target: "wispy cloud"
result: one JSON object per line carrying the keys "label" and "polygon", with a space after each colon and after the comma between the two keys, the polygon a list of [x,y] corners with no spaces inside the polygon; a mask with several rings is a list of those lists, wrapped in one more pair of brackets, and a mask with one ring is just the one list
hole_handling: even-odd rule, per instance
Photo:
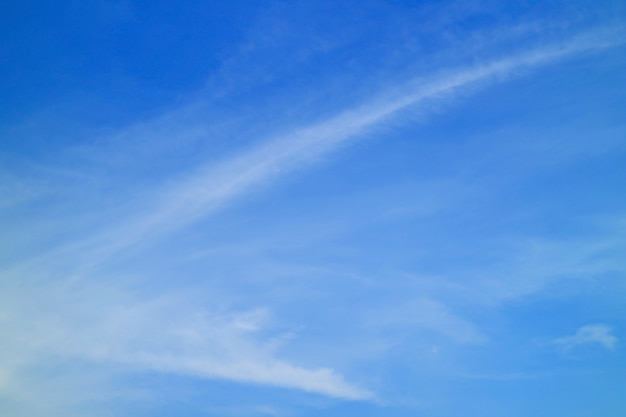
{"label": "wispy cloud", "polygon": [[388,332],[392,329],[401,329],[412,332],[428,332],[443,335],[457,343],[466,344],[484,344],[488,338],[483,334],[469,321],[438,300],[422,298],[413,300],[392,307],[388,306],[384,311],[372,309],[371,316],[366,316],[366,322],[362,326],[383,329]]}
{"label": "wispy cloud", "polygon": [[64,285],[51,284],[29,292],[28,296],[21,290],[4,286],[0,324],[7,341],[0,353],[0,364],[8,373],[1,374],[3,385],[9,388],[12,384],[11,373],[36,358],[47,358],[52,361],[62,361],[67,358],[94,363],[106,363],[122,365],[130,369],[150,370],[215,379],[221,379],[296,389],[338,398],[358,400],[370,398],[371,393],[345,381],[336,371],[326,368],[312,369],[298,366],[277,358],[275,347],[271,342],[276,336],[265,327],[267,312],[261,309],[238,312],[216,312],[195,304],[189,305],[189,297],[172,295],[149,299],[133,297],[126,291],[94,284]]}
{"label": "wispy cloud", "polygon": [[618,342],[618,338],[613,333],[613,329],[609,326],[605,324],[590,324],[579,328],[574,335],[560,338],[554,340],[554,343],[562,347],[567,350],[570,350],[582,346],[592,344],[598,344],[607,349],[608,350],[614,350]]}
{"label": "wispy cloud", "polygon": [[[102,263],[129,249],[148,245],[171,232],[187,226],[242,197],[295,171],[311,165],[352,142],[366,138],[373,131],[412,112],[427,111],[429,105],[440,100],[451,100],[464,91],[477,89],[576,54],[615,46],[613,42],[578,39],[572,42],[441,73],[437,76],[412,80],[392,86],[391,92],[339,113],[318,123],[275,136],[233,157],[201,167],[179,181],[159,189],[119,224],[108,223],[102,227],[105,231],[83,241],[72,242],[40,265],[53,284],[36,283],[37,288],[7,286],[2,296],[4,321],[0,321],[12,341],[5,357],[7,368],[13,369],[37,356],[76,357],[87,361],[122,364],[128,367],[292,388],[344,399],[366,399],[374,397],[369,391],[346,381],[340,373],[332,369],[299,366],[284,360],[266,342],[274,337],[259,321],[251,320],[249,311],[227,314],[189,307],[188,299],[151,299],[147,296],[125,299],[129,292],[105,290],[87,279],[69,284],[79,288],[67,288],[67,277],[81,276],[74,271],[94,270]],[[463,343],[480,343],[486,339],[472,324],[456,315],[444,303],[423,297],[414,308],[402,312],[410,315],[407,327],[417,327],[440,333]],[[573,337],[560,339],[559,344],[575,346],[586,343],[599,343],[611,350],[617,341],[607,326],[584,326]],[[11,372],[0,375],[2,386],[11,385]],[[24,276],[9,277],[11,282],[21,282]],[[57,263],[72,265],[56,269]],[[7,360],[17,354],[19,361]],[[398,316],[397,312],[391,312],[394,321]]]}
{"label": "wispy cloud", "polygon": [[391,87],[396,93],[386,94],[354,108],[349,109],[316,124],[295,129],[291,133],[280,135],[229,159],[200,168],[185,178],[159,192],[149,204],[150,208],[129,222],[88,242],[88,246],[95,247],[96,259],[105,258],[132,245],[141,244],[192,223],[235,199],[290,173],[311,164],[352,141],[365,138],[373,129],[382,127],[387,122],[413,111],[425,110],[428,105],[442,99],[449,100],[465,90],[478,88],[516,76],[534,68],[577,54],[616,46],[620,43],[592,36],[577,38],[567,43],[534,50],[518,55],[450,71],[434,77],[417,79]]}

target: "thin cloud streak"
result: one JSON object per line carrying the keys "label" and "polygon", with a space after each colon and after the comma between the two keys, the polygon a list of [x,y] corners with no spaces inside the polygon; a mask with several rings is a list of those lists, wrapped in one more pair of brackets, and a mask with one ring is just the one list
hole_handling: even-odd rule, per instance
{"label": "thin cloud streak", "polygon": [[7,374],[0,374],[0,392],[14,389],[23,371],[45,357],[52,363],[69,359],[76,363],[121,365],[125,370],[154,371],[212,379],[217,379],[295,389],[331,397],[352,400],[371,400],[374,396],[371,392],[348,382],[334,369],[301,367],[279,358],[269,341],[273,335],[262,324],[264,311],[217,313],[191,303],[188,297],[164,296],[154,299],[132,297],[123,289],[113,291],[94,284],[83,283],[70,286],[49,285],[27,293],[23,290],[7,288],[0,299],[4,307],[0,309],[0,317],[5,322],[2,330],[8,341],[0,351],[0,364]]}
{"label": "thin cloud streak", "polygon": [[594,41],[589,37],[576,39],[568,44],[536,50],[490,63],[456,71],[430,80],[425,83],[420,79],[409,82],[406,87],[410,92],[383,99],[344,112],[323,122],[271,140],[247,152],[217,164],[205,167],[162,193],[151,206],[155,207],[122,227],[102,236],[95,240],[95,258],[103,260],[130,246],[162,235],[188,225],[255,188],[266,184],[278,177],[309,165],[352,141],[363,138],[367,132],[405,111],[433,100],[450,98],[463,89],[483,87],[491,83],[504,80],[525,71],[581,53],[618,46],[622,42]]}
{"label": "thin cloud streak", "polygon": [[593,324],[591,325],[586,325],[579,328],[574,335],[557,339],[553,342],[556,344],[562,346],[565,350],[570,350],[583,345],[594,344],[598,344],[608,350],[615,350],[618,340],[616,336],[614,336],[612,328],[610,326],[603,324]]}

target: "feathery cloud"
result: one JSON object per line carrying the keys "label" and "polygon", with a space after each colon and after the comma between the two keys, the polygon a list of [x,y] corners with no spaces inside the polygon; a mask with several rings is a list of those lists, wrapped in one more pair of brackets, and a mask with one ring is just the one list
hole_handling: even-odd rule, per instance
{"label": "feathery cloud", "polygon": [[613,334],[613,330],[610,326],[603,324],[591,324],[589,325],[581,326],[574,335],[556,339],[554,343],[563,347],[568,350],[584,345],[593,344],[598,344],[610,351],[611,350],[615,349],[618,341],[617,337]]}

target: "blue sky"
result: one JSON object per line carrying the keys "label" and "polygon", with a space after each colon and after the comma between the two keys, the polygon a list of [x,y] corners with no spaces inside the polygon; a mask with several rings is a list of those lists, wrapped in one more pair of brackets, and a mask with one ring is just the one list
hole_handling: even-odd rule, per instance
{"label": "blue sky", "polygon": [[0,16],[0,350],[0,415],[27,417],[212,416],[587,416],[622,417],[626,411],[626,41],[626,5],[620,1],[227,1],[96,1],[4,2]]}

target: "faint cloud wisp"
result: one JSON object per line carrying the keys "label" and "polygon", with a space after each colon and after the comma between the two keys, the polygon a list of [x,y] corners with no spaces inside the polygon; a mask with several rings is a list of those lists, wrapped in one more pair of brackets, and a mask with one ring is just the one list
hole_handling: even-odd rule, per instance
{"label": "faint cloud wisp", "polygon": [[562,347],[568,351],[584,345],[594,344],[598,344],[608,350],[614,350],[618,342],[618,338],[613,334],[613,330],[610,326],[603,324],[593,324],[580,327],[574,335],[560,338],[554,340],[554,343]]}

